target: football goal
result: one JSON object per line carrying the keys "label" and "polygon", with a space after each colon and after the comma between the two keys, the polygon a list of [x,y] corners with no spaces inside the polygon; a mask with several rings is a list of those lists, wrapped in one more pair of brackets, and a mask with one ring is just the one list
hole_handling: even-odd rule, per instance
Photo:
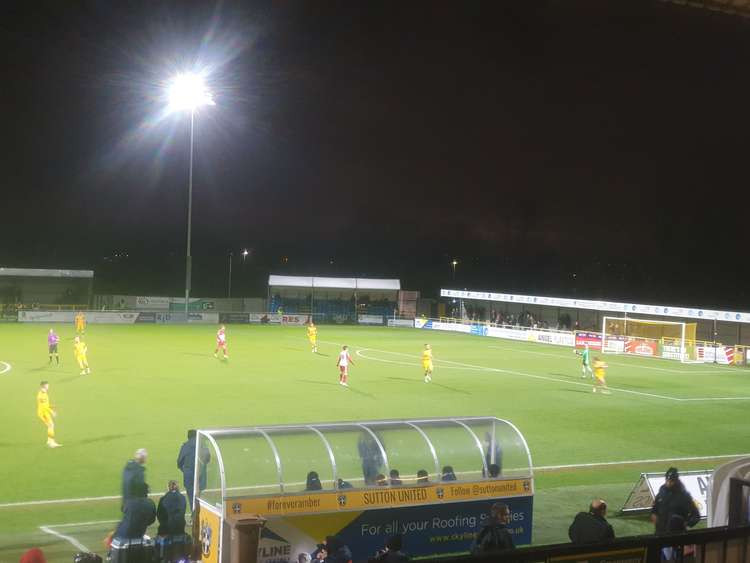
{"label": "football goal", "polygon": [[659,357],[687,362],[697,361],[695,344],[696,336],[696,323],[691,323],[645,319],[638,319],[627,317],[611,317],[605,316],[602,320],[602,351],[610,353],[620,353],[651,357]]}

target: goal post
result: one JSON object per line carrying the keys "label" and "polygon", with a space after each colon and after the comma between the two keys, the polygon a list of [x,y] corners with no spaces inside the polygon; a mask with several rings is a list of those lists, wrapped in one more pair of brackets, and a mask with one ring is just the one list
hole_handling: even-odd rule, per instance
{"label": "goal post", "polygon": [[659,357],[687,362],[696,361],[696,348],[695,344],[696,330],[696,323],[690,323],[649,319],[639,319],[627,317],[613,317],[605,316],[602,320],[602,348],[603,352],[632,354],[642,356]]}

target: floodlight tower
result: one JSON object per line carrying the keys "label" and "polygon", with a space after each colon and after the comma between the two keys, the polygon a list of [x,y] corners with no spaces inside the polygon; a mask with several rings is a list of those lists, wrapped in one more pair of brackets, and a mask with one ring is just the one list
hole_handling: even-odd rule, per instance
{"label": "floodlight tower", "polygon": [[185,305],[186,322],[189,322],[189,299],[191,287],[191,272],[192,268],[191,253],[192,186],[193,182],[194,140],[194,125],[196,111],[201,107],[209,105],[215,105],[212,95],[208,89],[201,74],[190,72],[175,74],[168,83],[168,93],[169,112],[190,112],[190,145],[188,191],[187,233],[186,258]]}

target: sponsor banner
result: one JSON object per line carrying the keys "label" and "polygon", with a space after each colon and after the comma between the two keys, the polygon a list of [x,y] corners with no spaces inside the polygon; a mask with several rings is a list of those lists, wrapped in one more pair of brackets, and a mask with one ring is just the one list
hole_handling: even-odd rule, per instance
{"label": "sponsor banner", "polygon": [[[262,532],[258,555],[259,563],[295,563],[299,553],[311,553],[323,537],[334,534],[351,550],[353,563],[365,562],[384,546],[387,539],[397,534],[401,535],[411,557],[421,558],[452,554],[468,551],[481,528],[486,524],[494,498],[445,504],[385,508],[341,513],[291,516],[268,520]],[[529,496],[511,498],[503,501],[510,509],[509,531],[513,536],[515,545],[526,545],[531,543],[533,499]]]}
{"label": "sponsor banner", "polygon": [[156,323],[156,312],[139,312],[135,322],[138,323]]}
{"label": "sponsor banner", "polygon": [[381,315],[359,314],[358,317],[358,323],[360,324],[379,325],[383,325],[383,316]]}
{"label": "sponsor banner", "polygon": [[[108,311],[94,312],[90,311],[85,313],[86,322],[92,324],[132,324],[136,322],[140,313],[136,312],[106,312]],[[76,313],[72,311],[25,311],[23,310],[18,312],[18,322],[73,322]]]}
{"label": "sponsor banner", "polygon": [[579,331],[575,333],[575,347],[577,348],[582,347],[586,344],[588,344],[589,348],[593,350],[602,350],[602,338],[600,333],[588,332],[583,332]]}
{"label": "sponsor banner", "polygon": [[387,326],[392,327],[415,327],[415,323],[416,321],[405,319],[387,319]]}
{"label": "sponsor banner", "polygon": [[482,336],[486,336],[487,334],[487,326],[485,325],[475,323],[470,325],[470,333],[475,335]]}
{"label": "sponsor banner", "polygon": [[367,489],[348,489],[316,493],[252,498],[227,501],[227,510],[237,514],[241,513],[260,514],[265,517],[358,510],[369,510],[375,508],[387,508],[468,500],[491,499],[531,495],[533,491],[533,483],[528,479],[511,479],[461,483],[456,482],[433,484],[427,486]]}
{"label": "sponsor banner", "polygon": [[285,314],[280,316],[280,320],[281,324],[298,325],[302,326],[308,324],[309,319],[309,315],[291,315]]}
{"label": "sponsor banner", "polygon": [[655,341],[629,338],[625,343],[625,353],[643,356],[658,356],[658,345]]}
{"label": "sponsor banner", "polygon": [[[657,493],[665,481],[663,473],[642,473],[638,481],[632,490],[622,510],[624,512],[643,512],[650,511]],[[692,497],[701,518],[706,518],[708,502],[707,497],[712,471],[696,471],[680,472],[680,479]]]}
{"label": "sponsor banner", "polygon": [[417,328],[423,328],[428,329],[432,328],[432,320],[424,318],[415,318],[414,321],[414,327]]}
{"label": "sponsor banner", "polygon": [[734,347],[720,346],[697,346],[697,360],[707,363],[716,363],[728,365],[734,363]]}
{"label": "sponsor banner", "polygon": [[219,313],[219,322],[229,324],[248,324],[250,321],[250,313]]}
{"label": "sponsor banner", "polygon": [[199,536],[195,540],[200,545],[201,557],[201,561],[205,563],[218,563],[221,561],[222,537],[222,517],[206,507],[210,506],[201,501],[200,511]]}
{"label": "sponsor banner", "polygon": [[159,310],[169,310],[170,306],[170,298],[164,297],[136,296],[136,309]]}
{"label": "sponsor banner", "polygon": [[[188,302],[188,311],[196,311],[215,310],[215,301],[212,299],[194,298],[190,298]],[[185,306],[185,298],[169,298],[169,311],[178,312],[182,311],[184,314]]]}
{"label": "sponsor banner", "polygon": [[575,342],[574,334],[571,332],[557,332],[535,331],[531,331],[534,336],[534,341],[542,343],[557,345],[562,346],[573,347]]}
{"label": "sponsor banner", "polygon": [[549,563],[565,562],[586,563],[646,563],[647,559],[647,551],[646,547],[637,547],[624,549],[620,548],[606,549],[600,549],[587,553],[580,553],[575,555],[557,556],[553,556],[548,559]]}
{"label": "sponsor banner", "polygon": [[459,323],[454,323],[435,321],[431,321],[431,326],[426,325],[422,328],[431,328],[435,330],[451,331],[455,332],[470,333],[471,331],[471,325]]}
{"label": "sponsor banner", "polygon": [[680,346],[670,345],[662,345],[662,357],[668,359],[681,360],[683,353]]}
{"label": "sponsor banner", "polygon": [[694,308],[639,304],[593,300],[511,294],[447,289],[441,289],[441,296],[457,299],[467,299],[527,304],[602,311],[608,311],[683,318],[706,319],[733,322],[750,323],[750,312],[733,312]]}

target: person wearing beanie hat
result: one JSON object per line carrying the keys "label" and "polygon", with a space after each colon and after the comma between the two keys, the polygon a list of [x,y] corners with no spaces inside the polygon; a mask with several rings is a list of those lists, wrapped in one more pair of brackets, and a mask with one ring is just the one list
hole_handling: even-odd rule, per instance
{"label": "person wearing beanie hat", "polygon": [[651,520],[655,526],[655,534],[661,534],[672,531],[683,531],[696,525],[700,519],[700,514],[692,497],[680,480],[678,469],[671,466],[665,473],[665,482],[660,488],[655,498],[651,512]]}

